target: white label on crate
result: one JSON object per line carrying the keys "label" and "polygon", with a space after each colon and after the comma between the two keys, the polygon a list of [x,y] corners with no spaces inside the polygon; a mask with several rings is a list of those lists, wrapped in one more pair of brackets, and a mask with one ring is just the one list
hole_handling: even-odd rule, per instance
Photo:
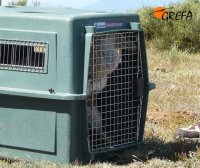
{"label": "white label on crate", "polygon": [[103,22],[95,22],[94,25],[97,29],[113,28],[118,27],[122,27],[125,25],[122,23],[118,23],[114,22],[113,24],[113,22],[109,23]]}
{"label": "white label on crate", "polygon": [[95,22],[94,25],[97,29],[102,29],[106,28],[106,22]]}

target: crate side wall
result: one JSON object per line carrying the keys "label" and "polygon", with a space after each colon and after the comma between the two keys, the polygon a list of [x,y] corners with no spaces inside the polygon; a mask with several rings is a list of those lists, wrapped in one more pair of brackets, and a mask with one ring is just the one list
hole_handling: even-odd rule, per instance
{"label": "crate side wall", "polygon": [[[11,124],[12,126],[7,129],[7,136],[2,138],[9,138],[9,135],[12,136],[11,132],[15,130],[15,139],[13,139],[9,145],[5,145],[4,142],[9,142],[5,139],[1,139],[0,144],[0,156],[6,158],[20,158],[30,160],[43,160],[61,163],[67,163],[75,161],[77,159],[83,162],[90,159],[90,156],[88,152],[84,147],[87,142],[87,138],[82,136],[86,132],[84,129],[85,125],[84,118],[84,101],[61,101],[44,99],[28,98],[14,96],[10,96],[0,95],[0,98],[3,100],[0,104],[0,122],[3,126],[1,130],[2,131]],[[25,142],[30,145],[28,146],[21,141],[22,136],[29,136]],[[11,112],[14,115],[9,115],[9,118],[12,123],[9,123],[5,111],[7,114]],[[53,131],[48,139],[49,133],[45,131]],[[50,125],[53,127],[47,127],[52,130],[44,129],[44,128]],[[40,125],[37,120],[37,116],[41,118],[38,118]],[[37,136],[40,131],[40,137]],[[30,130],[27,128],[33,128]],[[45,144],[46,148],[43,148]],[[54,134],[54,136],[50,136]],[[52,143],[48,142],[51,141]]]}

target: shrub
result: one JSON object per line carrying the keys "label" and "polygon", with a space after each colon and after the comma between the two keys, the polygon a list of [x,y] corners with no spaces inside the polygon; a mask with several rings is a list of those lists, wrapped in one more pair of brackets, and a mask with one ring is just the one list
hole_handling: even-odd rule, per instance
{"label": "shrub", "polygon": [[188,20],[185,19],[181,20],[170,20],[166,21],[158,19],[156,19],[153,15],[153,8],[149,7],[145,7],[142,9],[138,11],[141,19],[142,26],[146,35],[146,39],[149,40],[153,41],[155,47],[159,49],[164,50],[170,49],[175,46],[179,49],[182,50],[186,50],[191,52],[195,52],[200,51],[200,15],[199,11],[200,5],[199,1],[195,0],[190,0],[182,3],[174,4],[169,5],[168,7],[173,7],[173,11],[177,12],[178,11],[191,11],[193,16],[192,19]]}
{"label": "shrub", "polygon": [[8,2],[9,6],[26,6],[28,1],[29,0],[16,0],[18,1],[13,0],[10,2]]}

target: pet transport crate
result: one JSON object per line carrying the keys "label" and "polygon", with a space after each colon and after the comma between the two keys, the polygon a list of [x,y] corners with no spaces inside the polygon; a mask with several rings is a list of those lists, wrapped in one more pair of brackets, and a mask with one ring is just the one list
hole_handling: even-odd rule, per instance
{"label": "pet transport crate", "polygon": [[0,12],[0,115],[0,157],[11,158],[21,158],[31,160],[49,160],[55,162],[67,163],[77,160],[84,162],[91,160],[98,154],[138,145],[143,139],[148,96],[150,88],[148,79],[147,64],[144,40],[144,33],[140,28],[139,17],[135,14],[124,14],[95,12],[67,9],[53,9],[17,7],[1,7]]}

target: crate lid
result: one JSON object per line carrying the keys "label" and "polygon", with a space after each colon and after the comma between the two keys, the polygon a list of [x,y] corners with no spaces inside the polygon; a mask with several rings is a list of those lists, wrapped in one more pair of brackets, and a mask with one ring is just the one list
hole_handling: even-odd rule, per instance
{"label": "crate lid", "polygon": [[112,12],[100,11],[86,10],[82,9],[64,8],[53,8],[35,7],[30,7],[12,6],[3,6],[5,7],[0,7],[0,15],[5,15],[14,14],[29,16],[42,16],[40,17],[49,16],[64,16],[62,17],[70,16],[68,17],[75,16],[92,15],[111,15],[111,14],[116,16],[119,15],[135,15],[132,13],[120,13]]}

